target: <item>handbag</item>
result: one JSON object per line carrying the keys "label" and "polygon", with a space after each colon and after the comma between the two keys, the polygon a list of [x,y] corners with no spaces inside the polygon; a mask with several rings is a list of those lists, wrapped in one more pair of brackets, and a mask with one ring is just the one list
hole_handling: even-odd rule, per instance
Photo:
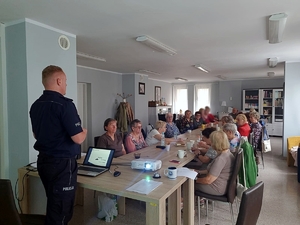
{"label": "handbag", "polygon": [[236,189],[237,193],[237,198],[241,200],[242,198],[243,192],[247,190],[248,188],[246,187],[246,181],[245,172],[244,159],[244,155],[242,158],[243,172],[244,184],[245,186],[244,186],[238,182],[237,185]]}
{"label": "handbag", "polygon": [[270,139],[266,139],[268,140],[263,140],[262,149],[262,150],[265,154],[265,152],[270,152],[271,150],[271,144]]}

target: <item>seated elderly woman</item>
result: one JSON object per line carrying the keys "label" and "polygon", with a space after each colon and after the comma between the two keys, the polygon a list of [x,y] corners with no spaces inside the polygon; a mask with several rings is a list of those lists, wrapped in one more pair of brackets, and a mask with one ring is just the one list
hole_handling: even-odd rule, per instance
{"label": "seated elderly woman", "polygon": [[201,165],[206,164],[207,164],[213,159],[217,156],[217,153],[211,146],[210,134],[217,130],[214,128],[207,128],[202,131],[202,141],[199,142],[196,148],[192,148],[193,153],[194,151],[195,156],[194,160],[186,165],[186,167],[197,169],[198,169],[205,167]]}
{"label": "seated elderly woman", "polygon": [[193,118],[191,116],[191,111],[186,109],[185,114],[180,120],[178,124],[180,132],[183,133],[187,132],[188,130],[192,130],[193,128]]}
{"label": "seated elderly woman", "polygon": [[223,126],[228,123],[235,123],[233,117],[231,116],[223,116],[221,119],[222,126]]}
{"label": "seated elderly woman", "polygon": [[128,134],[125,139],[125,146],[128,153],[138,150],[139,150],[148,146],[144,139],[144,138],[141,131],[142,127],[141,121],[137,119],[135,119],[130,123],[131,133]]}
{"label": "seated elderly woman", "polygon": [[208,124],[211,123],[215,122],[216,120],[214,116],[215,115],[210,114],[210,107],[208,106],[206,106],[203,112],[202,119],[203,117],[204,122]]}
{"label": "seated elderly woman", "polygon": [[214,149],[217,151],[217,156],[208,166],[206,171],[207,175],[202,178],[197,178],[195,186],[195,189],[207,193],[207,194],[218,195],[220,196],[226,194],[228,184],[232,173],[234,162],[234,155],[230,152],[229,147],[228,139],[226,135],[223,131],[214,131],[210,136],[212,147]]}
{"label": "seated elderly woman", "polygon": [[97,147],[104,148],[108,148],[115,149],[114,157],[118,157],[123,155],[127,153],[126,152],[123,143],[122,137],[118,134],[116,134],[117,126],[117,122],[115,119],[109,118],[105,120],[104,125],[104,130],[107,132],[103,134],[103,135],[99,137],[97,145]]}
{"label": "seated elderly woman", "polygon": [[165,118],[166,116],[166,126],[165,137],[167,138],[171,138],[175,136],[175,137],[180,134],[180,132],[178,128],[174,122],[173,121],[173,114],[171,113],[166,113]]}
{"label": "seated elderly woman", "polygon": [[241,136],[245,136],[248,137],[251,131],[251,129],[248,123],[247,117],[243,114],[238,114],[236,118],[236,122],[238,127],[238,130]]}
{"label": "seated elderly woman", "polygon": [[255,150],[255,157],[256,155],[256,150],[260,148],[259,143],[261,139],[262,135],[262,127],[260,123],[259,124],[260,114],[258,112],[254,111],[252,113],[251,111],[249,115],[251,123],[250,125],[251,129],[251,130],[253,133],[253,146]]}
{"label": "seated elderly woman", "polygon": [[230,146],[229,148],[231,152],[236,152],[236,148],[239,146],[240,140],[240,136],[238,132],[237,134],[237,128],[235,124],[231,123],[228,123],[223,126],[223,130],[226,134],[228,138]]}
{"label": "seated elderly woman", "polygon": [[193,121],[193,129],[195,129],[200,128],[204,121],[203,121],[201,113],[198,111],[196,112],[195,113]]}
{"label": "seated elderly woman", "polygon": [[[151,130],[149,134],[148,134],[146,138],[146,142],[148,145],[148,146],[156,144],[160,142],[161,141],[162,133],[165,133],[166,129],[166,122],[160,120],[156,122],[155,129]],[[179,139],[169,138],[165,138],[165,142],[168,143],[175,141],[173,142],[178,142],[182,143],[182,141],[179,137]]]}

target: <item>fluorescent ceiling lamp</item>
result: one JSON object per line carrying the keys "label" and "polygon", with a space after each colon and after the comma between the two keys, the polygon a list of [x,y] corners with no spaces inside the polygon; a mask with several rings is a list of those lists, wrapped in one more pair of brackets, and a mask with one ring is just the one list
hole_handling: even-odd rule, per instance
{"label": "fluorescent ceiling lamp", "polygon": [[221,75],[216,76],[220,79],[224,80],[228,80],[227,79],[226,77],[222,75]]}
{"label": "fluorescent ceiling lamp", "polygon": [[184,78],[176,77],[175,79],[179,81],[188,81],[188,80]]}
{"label": "fluorescent ceiling lamp", "polygon": [[104,62],[106,62],[106,59],[96,56],[88,54],[81,52],[77,52],[77,54],[76,52],[77,56],[90,59],[96,60]]}
{"label": "fluorescent ceiling lamp", "polygon": [[272,44],[278,43],[282,42],[282,39],[284,30],[286,23],[287,17],[288,15],[284,13],[278,13],[280,14],[275,14],[269,17],[269,43]]}
{"label": "fluorescent ceiling lamp", "polygon": [[177,54],[175,50],[164,44],[148,36],[140,36],[136,38],[136,41],[140,42],[155,50],[160,52],[164,52],[170,55],[174,55]]}
{"label": "fluorescent ceiling lamp", "polygon": [[267,73],[269,77],[274,77],[275,76],[275,72],[269,72]]}
{"label": "fluorescent ceiling lamp", "polygon": [[196,68],[204,72],[209,73],[209,70],[204,66],[200,64],[194,66],[196,67]]}
{"label": "fluorescent ceiling lamp", "polygon": [[161,74],[153,71],[141,69],[142,70],[138,70],[139,73],[149,74],[152,75],[161,76]]}
{"label": "fluorescent ceiling lamp", "polygon": [[276,57],[272,58],[269,58],[268,60],[268,64],[269,68],[275,68],[276,67],[278,62],[278,58]]}

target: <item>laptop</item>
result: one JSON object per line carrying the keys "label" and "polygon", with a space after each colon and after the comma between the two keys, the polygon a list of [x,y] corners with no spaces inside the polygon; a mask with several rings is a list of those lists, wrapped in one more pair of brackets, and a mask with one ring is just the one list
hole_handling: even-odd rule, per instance
{"label": "laptop", "polygon": [[114,149],[110,149],[95,147],[89,147],[84,160],[83,164],[78,167],[78,175],[83,175],[88,176],[95,177],[107,171],[109,171],[113,158],[115,150]]}

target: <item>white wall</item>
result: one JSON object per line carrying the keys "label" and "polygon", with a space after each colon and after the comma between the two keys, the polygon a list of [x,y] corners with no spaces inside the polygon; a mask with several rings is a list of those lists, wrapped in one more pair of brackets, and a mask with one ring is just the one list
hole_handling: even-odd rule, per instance
{"label": "white wall", "polygon": [[77,82],[80,82],[89,84],[90,88],[88,91],[90,94],[88,105],[91,110],[89,118],[91,118],[90,125],[88,128],[88,133],[87,137],[88,139],[88,145],[94,145],[94,137],[101,135],[105,132],[103,128],[103,124],[106,119],[115,117],[116,110],[121,100],[121,98],[117,96],[117,93],[122,93],[122,75],[118,73],[111,73],[107,71],[97,70],[96,69],[77,66]]}
{"label": "white wall", "polygon": [[287,138],[291,136],[300,136],[300,118],[299,114],[300,110],[300,106],[299,102],[300,96],[300,90],[299,86],[300,80],[300,62],[285,62],[285,79],[284,98],[284,102],[283,137],[283,156],[287,156]]}

